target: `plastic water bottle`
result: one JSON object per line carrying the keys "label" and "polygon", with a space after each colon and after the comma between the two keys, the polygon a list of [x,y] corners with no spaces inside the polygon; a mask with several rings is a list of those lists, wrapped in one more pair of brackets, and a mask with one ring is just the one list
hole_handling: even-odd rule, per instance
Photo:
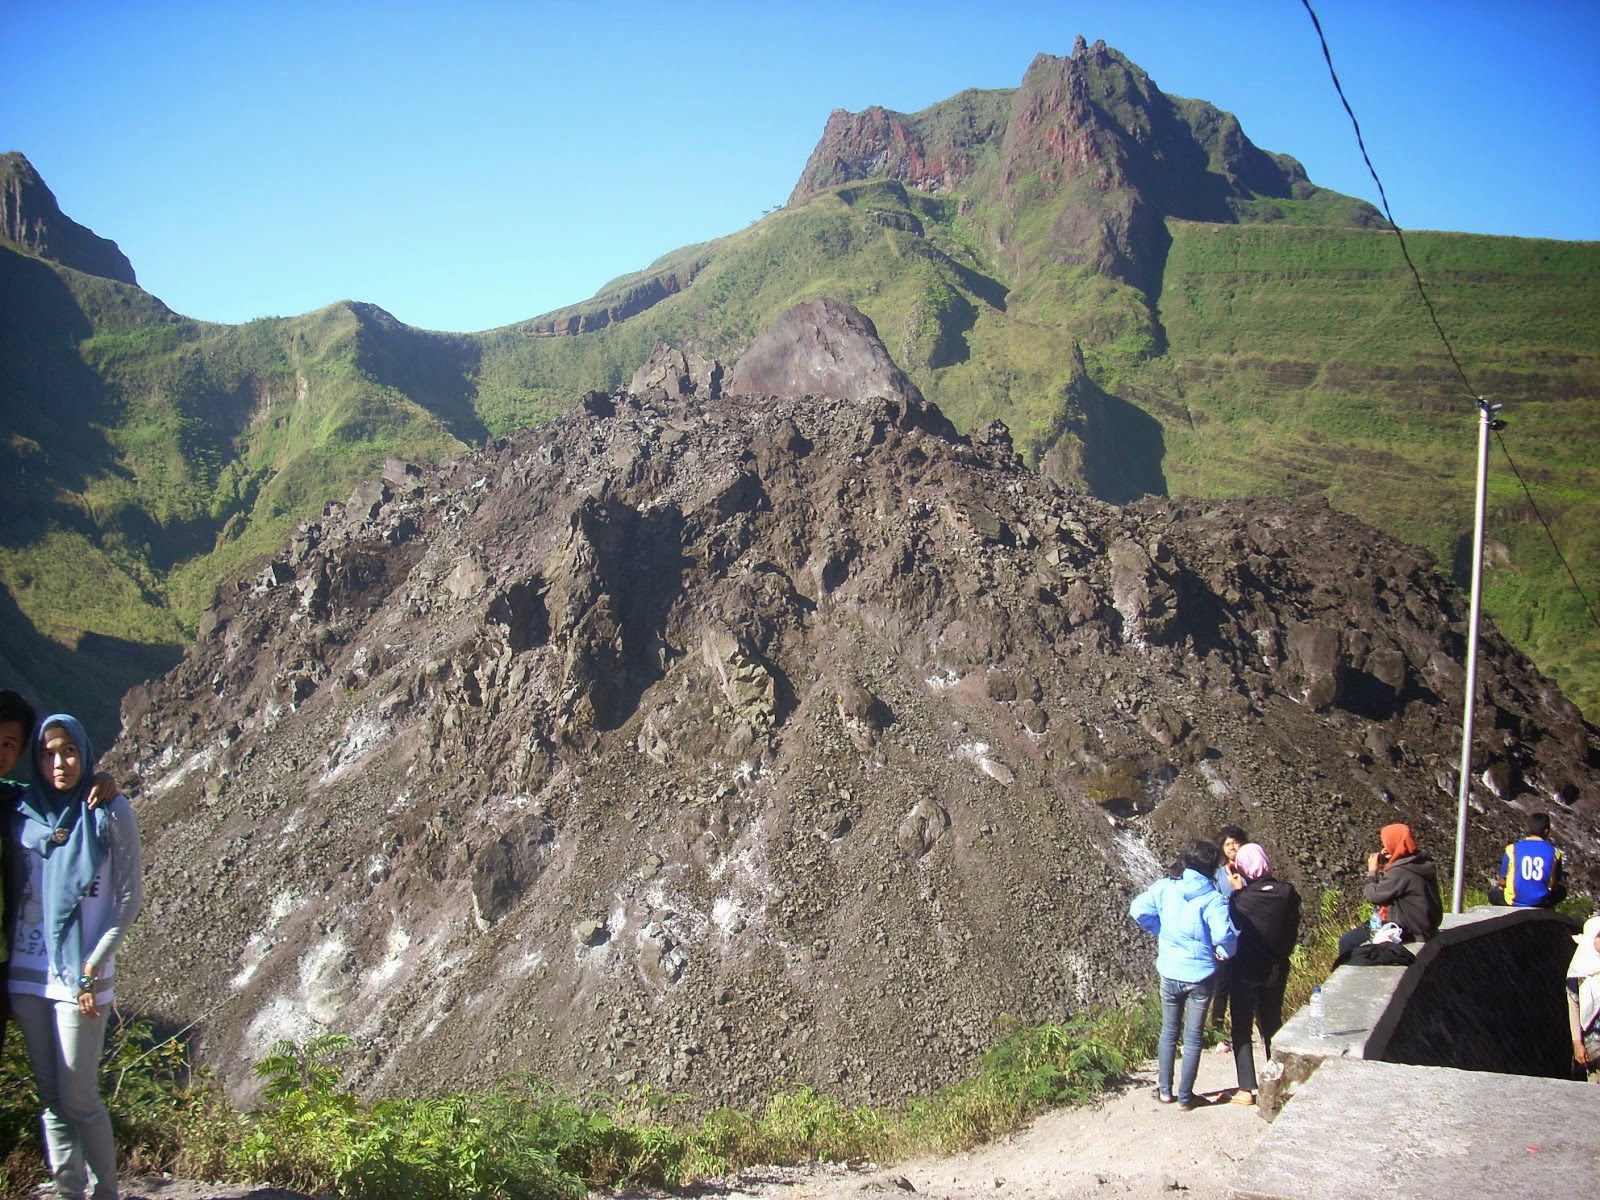
{"label": "plastic water bottle", "polygon": [[1320,987],[1314,987],[1309,1003],[1309,1018],[1312,1036],[1319,1039],[1327,1037],[1324,996]]}

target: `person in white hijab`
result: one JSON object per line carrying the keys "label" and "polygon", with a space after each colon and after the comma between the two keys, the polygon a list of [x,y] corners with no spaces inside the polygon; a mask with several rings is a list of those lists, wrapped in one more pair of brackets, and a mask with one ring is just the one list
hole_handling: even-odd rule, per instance
{"label": "person in white hijab", "polygon": [[1600,913],[1587,918],[1581,934],[1576,936],[1577,948],[1567,970],[1567,986],[1570,1030],[1573,1038],[1574,1059],[1596,1082],[1600,1082]]}

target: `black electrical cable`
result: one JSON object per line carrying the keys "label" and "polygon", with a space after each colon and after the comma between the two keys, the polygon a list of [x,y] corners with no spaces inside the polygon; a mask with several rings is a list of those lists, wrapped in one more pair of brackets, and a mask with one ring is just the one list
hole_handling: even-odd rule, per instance
{"label": "black electrical cable", "polygon": [[1411,273],[1417,290],[1427,310],[1432,323],[1469,396],[1481,407],[1486,403],[1477,393],[1465,372],[1448,337],[1444,331],[1422,281],[1420,273],[1411,256],[1401,228],[1394,219],[1381,181],[1367,151],[1357,118],[1345,94],[1333,64],[1329,47],[1319,19],[1309,0],[1301,0],[1314,24],[1334,87],[1351,121],[1362,157],[1377,188],[1384,214],[1397,238],[1404,259]]}
{"label": "black electrical cable", "polygon": [[1556,545],[1550,528],[1533,497],[1532,493],[1513,460],[1503,437],[1496,431],[1495,436],[1501,450],[1535,514],[1550,540],[1557,556],[1571,583],[1573,588],[1583,603],[1593,624],[1600,629],[1600,616],[1597,616],[1595,607],[1577,579],[1567,561]]}
{"label": "black electrical cable", "polygon": [[[1412,275],[1416,289],[1426,308],[1432,323],[1467,393],[1487,418],[1488,403],[1474,388],[1438,318],[1437,314],[1410,253],[1400,226],[1394,220],[1383,185],[1367,151],[1358,120],[1342,88],[1320,20],[1309,0],[1301,0],[1313,23],[1334,87],[1351,122],[1362,157],[1377,188],[1384,214],[1397,238],[1403,257]],[[1512,459],[1504,440],[1497,432],[1496,439],[1529,504],[1535,513],[1557,559],[1562,566],[1595,626],[1600,629],[1600,617],[1563,554],[1528,485]]]}

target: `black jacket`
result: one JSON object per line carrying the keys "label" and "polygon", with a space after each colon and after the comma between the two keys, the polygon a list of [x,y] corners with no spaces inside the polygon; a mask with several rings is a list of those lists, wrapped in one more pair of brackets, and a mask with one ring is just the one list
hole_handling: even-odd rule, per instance
{"label": "black jacket", "polygon": [[1296,944],[1301,916],[1301,900],[1292,884],[1274,879],[1269,875],[1250,882],[1232,893],[1229,900],[1230,915],[1239,933],[1237,950],[1232,969],[1235,978],[1252,983],[1264,983],[1285,969]]}
{"label": "black jacket", "polygon": [[1401,926],[1404,941],[1425,940],[1437,933],[1443,916],[1443,907],[1435,865],[1429,856],[1420,853],[1390,861],[1387,871],[1371,873],[1363,890],[1364,898],[1375,905],[1389,905],[1388,919]]}

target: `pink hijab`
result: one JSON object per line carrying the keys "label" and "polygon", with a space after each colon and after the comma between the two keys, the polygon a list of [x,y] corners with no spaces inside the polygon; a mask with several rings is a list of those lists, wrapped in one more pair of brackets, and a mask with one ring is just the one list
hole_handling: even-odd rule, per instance
{"label": "pink hijab", "polygon": [[1265,851],[1259,844],[1247,843],[1238,850],[1234,865],[1247,881],[1253,881],[1270,874],[1271,866]]}

